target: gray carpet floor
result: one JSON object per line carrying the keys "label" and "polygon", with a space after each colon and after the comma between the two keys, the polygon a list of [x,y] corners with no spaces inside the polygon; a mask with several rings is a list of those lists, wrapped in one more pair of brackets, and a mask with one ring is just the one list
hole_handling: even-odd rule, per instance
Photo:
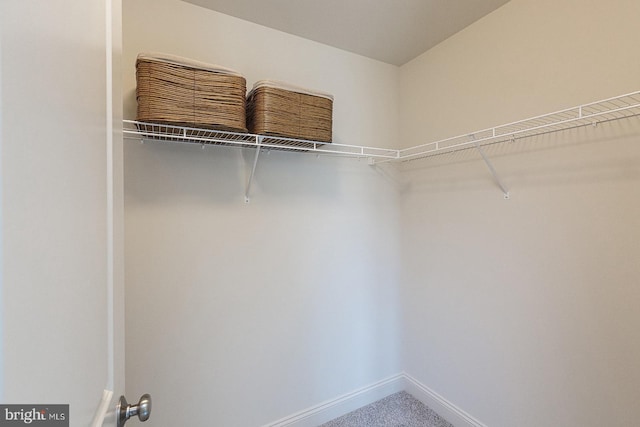
{"label": "gray carpet floor", "polygon": [[385,398],[324,424],[318,427],[454,427],[449,423],[432,410],[409,394],[409,393],[402,391],[389,396]]}

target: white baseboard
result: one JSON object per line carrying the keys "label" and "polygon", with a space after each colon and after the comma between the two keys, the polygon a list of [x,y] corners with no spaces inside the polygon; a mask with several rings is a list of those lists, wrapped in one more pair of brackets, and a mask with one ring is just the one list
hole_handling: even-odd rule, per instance
{"label": "white baseboard", "polygon": [[456,427],[487,427],[487,426],[438,394],[408,374],[402,373],[405,383],[405,391],[410,394],[440,415]]}
{"label": "white baseboard", "polygon": [[398,374],[361,388],[331,400],[326,401],[320,404],[281,419],[272,423],[264,425],[263,427],[316,427],[322,424],[395,393],[404,390],[405,382],[405,378],[403,374]]}
{"label": "white baseboard", "polygon": [[406,373],[400,373],[325,402],[265,425],[262,427],[315,427],[339,417],[397,392],[404,390],[422,402],[456,427],[488,427],[470,415]]}

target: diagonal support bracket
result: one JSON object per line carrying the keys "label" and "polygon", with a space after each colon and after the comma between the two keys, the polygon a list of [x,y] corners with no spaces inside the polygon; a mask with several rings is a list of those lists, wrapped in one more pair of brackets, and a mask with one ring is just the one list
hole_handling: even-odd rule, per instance
{"label": "diagonal support bracket", "polygon": [[256,146],[255,155],[250,174],[247,183],[245,193],[245,203],[250,203],[250,196],[249,198],[252,183],[257,165],[261,148],[263,137],[261,136],[256,136]]}
{"label": "diagonal support bracket", "polygon": [[509,191],[500,177],[492,163],[484,151],[481,146],[476,140],[475,135],[471,135],[471,137],[475,146],[479,152],[492,175],[495,181],[502,191],[505,199],[507,200],[511,197]]}
{"label": "diagonal support bracket", "polygon": [[395,187],[398,191],[402,192],[409,188],[410,184],[406,176],[401,173],[396,164],[388,162],[384,162],[377,163],[370,157],[368,161],[369,166],[370,166],[386,180]]}

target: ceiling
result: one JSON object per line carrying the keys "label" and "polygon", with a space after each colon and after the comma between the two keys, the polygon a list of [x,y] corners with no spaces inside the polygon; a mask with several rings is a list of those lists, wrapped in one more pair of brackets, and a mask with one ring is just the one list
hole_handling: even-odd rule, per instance
{"label": "ceiling", "polygon": [[182,0],[229,15],[391,64],[402,65],[508,2],[508,0]]}

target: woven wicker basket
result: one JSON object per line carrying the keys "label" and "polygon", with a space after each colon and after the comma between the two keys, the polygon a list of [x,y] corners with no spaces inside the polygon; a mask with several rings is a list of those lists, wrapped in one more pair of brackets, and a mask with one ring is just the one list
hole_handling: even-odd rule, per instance
{"label": "woven wicker basket", "polygon": [[136,121],[198,127],[231,131],[246,132],[246,81],[243,76],[232,70],[166,54],[139,54],[136,64],[137,87],[136,94],[138,103]]}
{"label": "woven wicker basket", "polygon": [[309,90],[278,82],[264,80],[256,83],[248,96],[247,105],[247,126],[250,132],[257,134],[279,136],[325,142],[332,142],[332,115],[333,97],[328,94]]}

